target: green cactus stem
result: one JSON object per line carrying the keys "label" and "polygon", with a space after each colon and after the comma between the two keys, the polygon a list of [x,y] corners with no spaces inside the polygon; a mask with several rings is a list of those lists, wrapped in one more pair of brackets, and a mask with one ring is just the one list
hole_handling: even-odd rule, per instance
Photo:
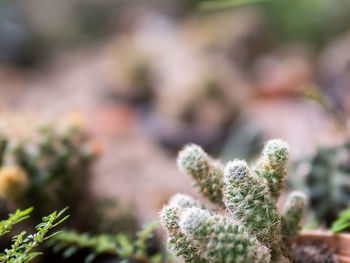
{"label": "green cactus stem", "polygon": [[281,218],[281,227],[282,237],[285,244],[289,246],[297,234],[300,228],[300,222],[304,214],[305,209],[306,205],[306,198],[304,194],[299,192],[293,192],[289,197],[285,205]]}
{"label": "green cactus stem", "polygon": [[267,244],[277,241],[279,241],[278,230],[280,226],[276,204],[269,191],[268,185],[265,180],[260,180],[250,172],[248,165],[245,161],[235,160],[226,164],[224,175],[224,198],[227,209],[231,212],[233,217],[239,219],[243,225],[249,228],[251,232],[257,236],[258,240]]}
{"label": "green cactus stem", "polygon": [[288,145],[280,140],[271,140],[266,145],[255,171],[250,170],[248,164],[242,160],[234,160],[227,163],[225,169],[206,154],[201,147],[193,144],[188,145],[179,153],[178,160],[179,167],[193,177],[202,195],[225,209],[226,213],[222,214],[218,208],[215,213],[207,209],[188,195],[178,194],[172,197],[168,205],[164,207],[160,214],[160,221],[167,234],[169,251],[174,255],[183,258],[185,262],[198,263],[241,263],[245,262],[254,263],[292,263],[293,259],[288,252],[299,230],[299,225],[304,213],[305,205],[305,196],[300,193],[292,193],[286,205],[282,215],[278,215],[277,206],[278,197],[283,189],[286,175],[286,164],[288,157]]}
{"label": "green cactus stem", "polygon": [[219,215],[213,215],[212,217],[208,211],[197,208],[190,208],[185,210],[179,224],[183,233],[190,238],[191,242],[198,245],[199,251],[203,251],[203,257],[209,262],[220,263],[222,262],[229,263],[233,262],[238,263],[250,262],[255,263],[259,263],[270,262],[270,254],[268,249],[260,244],[255,237],[251,235],[247,229],[238,223],[233,222],[229,219]]}
{"label": "green cactus stem", "polygon": [[222,193],[220,190],[222,187],[223,168],[222,164],[218,161],[214,160],[210,157],[204,151],[201,147],[194,144],[187,145],[179,154],[177,162],[180,170],[184,171],[188,174],[193,177],[196,182],[195,186],[199,189],[199,192],[203,194],[207,198],[214,203],[221,204],[222,202]]}
{"label": "green cactus stem", "polygon": [[162,227],[167,230],[167,241],[168,249],[171,253],[177,257],[182,258],[185,262],[189,262],[196,263],[205,262],[199,255],[198,247],[192,244],[191,240],[187,236],[183,234],[179,226],[180,217],[182,210],[178,207],[167,206],[163,208],[160,214],[161,222]]}
{"label": "green cactus stem", "polygon": [[255,171],[258,175],[263,177],[267,180],[271,193],[274,198],[278,199],[282,190],[284,186],[286,175],[286,165],[288,160],[289,152],[289,148],[287,144],[281,140],[275,139],[267,142],[263,151],[262,155],[257,164]]}

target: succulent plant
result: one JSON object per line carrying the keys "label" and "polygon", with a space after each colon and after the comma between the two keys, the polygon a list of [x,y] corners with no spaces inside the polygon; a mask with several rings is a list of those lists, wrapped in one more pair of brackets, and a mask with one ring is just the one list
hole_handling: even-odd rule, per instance
{"label": "succulent plant", "polygon": [[32,206],[38,207],[36,215],[38,220],[52,209],[61,209],[68,205],[77,214],[81,215],[92,202],[86,202],[90,197],[88,184],[91,164],[98,153],[98,149],[86,135],[83,128],[79,125],[79,121],[66,119],[49,123],[32,118],[31,121],[24,119],[16,119],[17,115],[10,115],[0,119],[0,198],[3,204],[0,211],[6,214],[14,209]]}
{"label": "succulent plant", "polygon": [[319,147],[315,153],[304,158],[295,161],[292,167],[293,176],[290,178],[292,187],[296,189],[303,189],[308,195],[310,199],[310,208],[315,214],[320,223],[325,224],[328,226],[334,221],[342,210],[349,207],[350,193],[349,175],[350,171],[350,143],[349,141],[341,145],[329,147]]}
{"label": "succulent plant", "polygon": [[[288,158],[288,145],[280,140],[270,140],[266,144],[261,156],[254,169],[250,169],[246,162],[242,160],[234,160],[227,163],[225,167],[219,162],[213,159],[199,146],[192,144],[188,145],[179,153],[178,160],[179,168],[193,177],[199,192],[220,208],[214,211],[210,210],[188,195],[178,194],[172,197],[168,205],[164,206],[160,213],[160,221],[167,234],[168,250],[174,255],[181,258],[186,262],[217,262],[238,263],[242,262],[265,263],[289,263],[293,261],[288,256],[288,252],[299,229],[299,225],[305,209],[305,196],[301,193],[295,192],[291,194],[281,215],[277,210],[278,197],[283,189],[286,176],[286,165]],[[226,213],[219,213],[225,208]]]}

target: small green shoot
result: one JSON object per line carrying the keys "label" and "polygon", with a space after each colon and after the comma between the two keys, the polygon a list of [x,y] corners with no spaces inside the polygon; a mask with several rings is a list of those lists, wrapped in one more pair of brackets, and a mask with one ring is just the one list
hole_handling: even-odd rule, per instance
{"label": "small green shoot", "polygon": [[331,229],[331,231],[335,233],[340,232],[344,230],[345,230],[350,227],[350,208],[348,208],[340,212],[338,219],[333,222],[330,229]]}

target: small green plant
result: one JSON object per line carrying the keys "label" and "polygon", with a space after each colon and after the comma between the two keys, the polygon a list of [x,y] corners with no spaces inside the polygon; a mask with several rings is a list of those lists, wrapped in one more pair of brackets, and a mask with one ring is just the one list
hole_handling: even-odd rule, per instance
{"label": "small green plant", "polygon": [[173,255],[183,258],[185,262],[241,263],[245,262],[268,263],[289,263],[293,261],[288,256],[288,251],[299,229],[299,224],[303,216],[305,205],[305,196],[299,192],[295,192],[290,195],[281,215],[277,211],[277,202],[285,183],[286,175],[286,166],[289,152],[287,144],[280,140],[270,140],[266,145],[260,158],[252,171],[248,166],[246,162],[241,160],[233,160],[224,167],[220,162],[213,159],[205,153],[201,147],[193,144],[187,146],[178,154],[178,167],[194,178],[196,187],[201,194],[220,207],[226,210],[225,214],[219,213],[219,209],[215,211],[209,210],[189,196],[181,194],[175,195],[160,213],[160,221],[168,236],[168,249]]}
{"label": "small green plant", "polygon": [[33,208],[31,207],[23,211],[18,209],[15,213],[9,215],[9,218],[0,222],[0,236],[4,235],[10,232],[13,226],[18,223],[28,218],[29,218],[29,214],[32,212]]}
{"label": "small green plant", "polygon": [[350,226],[350,208],[348,208],[339,213],[339,217],[332,223],[331,228],[330,228],[333,233],[334,231],[334,233],[343,231],[349,228]]}
{"label": "small green plant", "polygon": [[[4,252],[0,253],[0,263],[22,263],[29,262],[37,256],[41,254],[41,252],[32,252],[33,249],[37,247],[42,243],[52,237],[58,234],[60,232],[56,232],[52,234],[49,234],[50,230],[51,230],[66,220],[70,216],[63,216],[67,208],[57,213],[56,211],[51,214],[47,216],[42,218],[42,222],[35,227],[36,230],[35,233],[27,235],[26,231],[22,231],[21,233],[17,235],[12,238],[13,241],[11,247],[4,250]],[[2,236],[10,232],[10,231],[14,225],[28,218],[30,213],[34,209],[29,208],[23,211],[18,210],[14,213],[9,215],[9,218],[0,222],[0,236]]]}
{"label": "small green plant", "polygon": [[84,249],[88,249],[90,252],[85,259],[86,263],[92,262],[100,255],[109,255],[121,260],[130,260],[133,262],[149,262],[153,263],[160,262],[161,258],[160,254],[150,255],[147,251],[151,242],[150,242],[153,238],[154,231],[157,225],[157,224],[153,222],[145,226],[141,231],[137,233],[137,238],[135,241],[131,241],[125,234],[121,233],[114,235],[104,234],[93,236],[86,233],[80,234],[74,231],[63,231],[52,240],[50,245],[53,247],[53,251],[58,252],[63,251],[63,255],[65,258],[69,258],[79,250]]}

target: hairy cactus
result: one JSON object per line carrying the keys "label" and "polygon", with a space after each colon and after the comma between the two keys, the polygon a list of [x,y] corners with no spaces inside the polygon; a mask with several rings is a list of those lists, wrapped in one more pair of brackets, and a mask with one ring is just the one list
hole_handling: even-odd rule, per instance
{"label": "hairy cactus", "polygon": [[204,258],[211,262],[235,262],[239,263],[248,262],[269,262],[270,258],[269,249],[261,245],[254,236],[251,235],[247,229],[237,222],[235,222],[230,219],[220,215],[210,215],[209,211],[196,208],[191,208],[184,211],[184,213],[179,223],[180,228],[189,239],[198,249],[202,253]]}
{"label": "hairy cactus", "polygon": [[192,144],[187,146],[179,153],[178,162],[180,169],[186,172],[194,178],[196,186],[201,194],[214,203],[226,209],[227,213],[223,214],[216,212],[210,211],[189,196],[182,194],[178,194],[172,197],[168,205],[164,206],[160,214],[160,221],[168,236],[168,248],[171,253],[187,262],[193,262],[238,263],[242,262],[257,263],[290,263],[294,259],[288,258],[288,251],[299,229],[299,225],[305,209],[305,195],[296,192],[292,193],[287,202],[281,216],[277,210],[277,201],[284,185],[286,174],[286,163],[288,159],[288,145],[280,140],[270,140],[266,145],[255,169],[251,170],[246,162],[241,160],[234,160],[227,163],[225,167],[207,155],[201,147]]}
{"label": "hairy cactus", "polygon": [[268,144],[266,144],[261,157],[258,162],[257,168],[255,170],[256,173],[264,177],[268,183],[271,194],[274,198],[278,198],[282,189],[283,189],[286,176],[286,165],[288,158],[288,151],[289,153],[288,145],[284,142],[280,140],[270,140]]}
{"label": "hairy cactus", "polygon": [[186,236],[180,228],[179,224],[181,215],[183,210],[185,209],[194,207],[196,205],[196,201],[191,198],[190,196],[177,194],[170,201],[169,205],[163,208],[160,214],[161,223],[162,227],[166,230],[168,238],[167,242],[168,244],[168,250],[172,252],[175,255],[183,258],[187,262],[195,262],[193,263],[205,262],[204,258],[201,258],[197,247],[191,244],[190,238]]}
{"label": "hairy cactus", "polygon": [[289,197],[281,217],[281,230],[283,238],[284,244],[291,245],[293,239],[298,232],[299,228],[299,223],[304,215],[305,205],[305,201],[306,197],[302,193],[298,192],[293,192]]}
{"label": "hairy cactus", "polygon": [[[36,118],[21,118],[15,114],[0,118],[0,193],[1,204],[0,213],[10,213],[14,208],[20,208],[32,205],[37,206],[36,221],[53,209],[60,209],[68,204],[78,218],[83,218],[82,214],[86,213],[89,207],[93,205],[92,198],[88,189],[91,165],[99,151],[86,134],[76,115],[69,115],[70,119],[64,119],[51,122],[46,122]],[[86,219],[79,221],[79,227],[88,224]]]}
{"label": "hairy cactus", "polygon": [[250,231],[256,235],[259,240],[266,242],[271,242],[276,240],[279,238],[274,236],[278,235],[279,221],[279,217],[277,213],[277,209],[276,204],[269,191],[268,185],[266,181],[252,175],[246,162],[238,160],[234,160],[226,165],[224,175],[224,180],[225,184],[224,191],[224,200],[227,210],[231,213],[233,218],[239,219],[245,226],[249,227]]}
{"label": "hairy cactus", "polygon": [[186,172],[193,177],[195,181],[195,185],[203,195],[213,202],[218,203],[222,202],[222,192],[221,192],[223,181],[222,182],[223,172],[223,167],[221,163],[209,157],[200,146],[190,144],[183,149],[179,154],[177,162],[180,169]]}
{"label": "hairy cactus", "polygon": [[[81,128],[75,124],[63,123],[64,127],[60,127],[60,122],[45,124],[38,123],[23,136],[17,136],[4,129],[0,129],[0,172],[1,188],[5,186],[11,187],[11,184],[21,186],[20,188],[26,188],[30,191],[34,192],[50,184],[63,184],[66,188],[82,171],[86,171],[89,165],[94,158],[95,154],[93,147],[89,143],[86,136]],[[8,199],[6,191],[0,191],[3,199]]]}

